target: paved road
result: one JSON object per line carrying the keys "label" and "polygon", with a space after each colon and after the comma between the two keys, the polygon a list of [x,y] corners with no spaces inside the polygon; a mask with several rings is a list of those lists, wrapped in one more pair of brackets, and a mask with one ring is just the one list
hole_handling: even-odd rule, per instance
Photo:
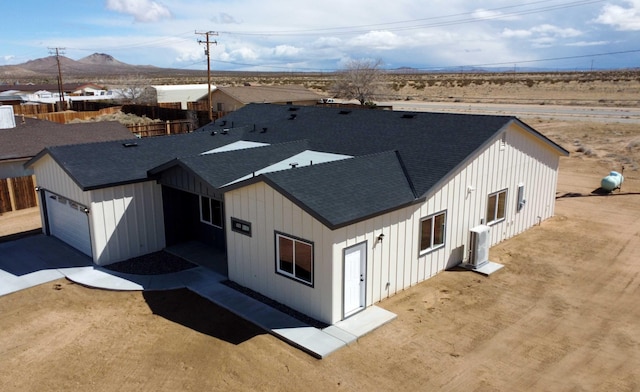
{"label": "paved road", "polygon": [[379,105],[391,105],[396,110],[421,111],[452,113],[469,113],[478,114],[511,115],[523,118],[541,118],[574,121],[595,121],[629,123],[640,123],[640,107],[594,107],[572,106],[538,105],[508,104],[466,103],[431,102],[405,101],[392,101],[390,102],[378,102]]}

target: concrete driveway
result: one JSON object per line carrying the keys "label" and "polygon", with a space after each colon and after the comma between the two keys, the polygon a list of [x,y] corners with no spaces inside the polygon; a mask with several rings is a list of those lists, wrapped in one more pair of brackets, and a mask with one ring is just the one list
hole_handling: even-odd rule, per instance
{"label": "concrete driveway", "polygon": [[64,243],[56,238],[40,234],[25,237],[10,241],[0,243],[0,296],[16,291],[65,277],[69,272],[93,266],[92,259]]}

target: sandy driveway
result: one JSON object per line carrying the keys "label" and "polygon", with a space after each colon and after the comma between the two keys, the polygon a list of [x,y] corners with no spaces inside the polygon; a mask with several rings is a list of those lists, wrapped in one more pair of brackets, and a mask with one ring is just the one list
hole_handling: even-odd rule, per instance
{"label": "sandy driveway", "polygon": [[[389,390],[502,391],[592,391],[639,391],[640,385],[640,171],[631,169],[640,156],[640,129],[612,126],[591,129],[580,124],[539,123],[534,126],[562,142],[573,154],[562,161],[555,218],[491,249],[490,258],[506,267],[488,278],[466,271],[448,271],[378,304],[398,315],[398,319],[323,360],[316,360],[186,291],[134,293],[109,292],[85,288],[60,280],[0,298],[0,384],[3,391],[51,390],[132,391],[218,390],[225,391],[260,390],[385,391]],[[607,196],[590,196],[604,174],[620,165],[621,158],[628,162],[623,192]],[[576,153],[577,143],[593,150],[590,154]]]}

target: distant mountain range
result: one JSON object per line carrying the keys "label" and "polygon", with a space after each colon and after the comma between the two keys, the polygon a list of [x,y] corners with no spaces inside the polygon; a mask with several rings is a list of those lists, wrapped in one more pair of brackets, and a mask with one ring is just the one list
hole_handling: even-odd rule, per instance
{"label": "distant mountain range", "polygon": [[[74,60],[64,56],[59,56],[60,64],[60,69],[63,75],[63,79],[92,78],[110,78],[116,76],[137,74],[144,75],[150,75],[171,72],[171,69],[163,68],[147,65],[132,65],[116,60],[113,56],[102,53],[95,53],[91,55],[78,60]],[[57,79],[58,73],[58,65],[56,56],[51,56],[33,60],[21,64],[0,66],[0,84],[4,78],[6,80],[27,79]],[[175,70],[182,74],[188,73],[201,74],[204,71],[183,70]]]}

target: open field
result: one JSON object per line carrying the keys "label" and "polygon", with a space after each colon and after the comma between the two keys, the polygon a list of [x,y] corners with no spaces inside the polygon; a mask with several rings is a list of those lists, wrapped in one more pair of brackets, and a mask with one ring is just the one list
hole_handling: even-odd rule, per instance
{"label": "open field", "polygon": [[[488,278],[466,271],[448,271],[378,304],[398,315],[398,319],[326,358],[318,361],[185,290],[162,292],[113,292],[90,289],[61,280],[0,297],[0,383],[3,391],[49,390],[136,391],[189,390],[241,391],[246,390],[335,390],[354,391],[415,390],[483,391],[499,390],[630,391],[640,390],[640,305],[640,167],[640,130],[638,125],[570,122],[525,118],[526,122],[572,151],[570,157],[562,158],[555,217],[491,249],[490,259],[505,264],[505,268]],[[626,178],[621,191],[607,196],[590,195],[605,174],[624,165]]]}

